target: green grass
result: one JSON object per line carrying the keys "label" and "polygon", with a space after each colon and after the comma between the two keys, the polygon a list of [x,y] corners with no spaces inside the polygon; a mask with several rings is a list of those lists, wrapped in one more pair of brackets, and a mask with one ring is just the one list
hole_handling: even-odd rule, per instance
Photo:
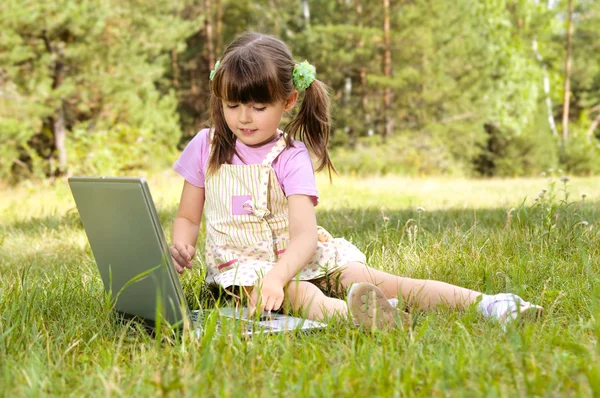
{"label": "green grass", "polygon": [[[556,179],[481,180],[411,179],[389,177],[373,179],[342,178],[330,185],[320,177],[321,203],[317,208],[319,223],[335,235],[348,238],[365,251],[372,266],[411,277],[437,279],[490,293],[511,291],[546,308],[542,321],[504,332],[497,324],[483,320],[473,309],[456,313],[444,309],[416,314],[416,327],[411,333],[379,332],[374,334],[337,322],[321,333],[258,336],[248,341],[236,336],[213,333],[209,316],[205,334],[197,341],[188,336],[152,338],[138,326],[116,322],[105,297],[96,266],[66,183],[4,189],[0,202],[0,396],[90,395],[113,396],[147,395],[236,396],[600,396],[599,306],[600,220],[600,181],[596,179],[573,179],[565,185]],[[176,208],[182,182],[170,172],[149,177],[149,182],[167,237]],[[182,278],[184,289],[193,304],[204,303],[199,267]],[[548,189],[542,200],[533,201],[542,188]]]}

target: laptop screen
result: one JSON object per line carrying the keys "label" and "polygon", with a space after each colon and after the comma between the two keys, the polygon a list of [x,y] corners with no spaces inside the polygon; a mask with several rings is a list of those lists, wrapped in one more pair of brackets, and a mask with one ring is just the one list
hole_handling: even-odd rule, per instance
{"label": "laptop screen", "polygon": [[106,291],[115,302],[115,310],[130,316],[137,316],[150,323],[155,322],[160,315],[172,325],[182,321],[182,308],[189,313],[178,278],[173,268],[166,241],[146,181],[140,178],[70,177],[69,184]]}

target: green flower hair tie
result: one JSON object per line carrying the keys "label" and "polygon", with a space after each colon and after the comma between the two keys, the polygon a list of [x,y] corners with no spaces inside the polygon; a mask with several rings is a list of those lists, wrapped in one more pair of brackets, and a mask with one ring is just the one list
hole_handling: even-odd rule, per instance
{"label": "green flower hair tie", "polygon": [[295,65],[292,76],[293,83],[297,90],[304,90],[308,88],[312,83],[315,80],[316,68],[307,61],[306,60],[302,62]]}
{"label": "green flower hair tie", "polygon": [[220,60],[217,60],[214,66],[214,68],[210,73],[209,78],[211,81],[213,80],[217,70],[219,68],[220,64]]}

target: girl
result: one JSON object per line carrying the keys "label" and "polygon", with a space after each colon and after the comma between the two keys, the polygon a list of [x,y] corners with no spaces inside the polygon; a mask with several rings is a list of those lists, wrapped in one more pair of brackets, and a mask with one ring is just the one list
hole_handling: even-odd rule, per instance
{"label": "girl", "polygon": [[[317,159],[317,171],[327,169],[330,174],[334,170],[327,148],[330,131],[329,101],[325,85],[315,78],[315,68],[306,61],[296,64],[285,44],[274,37],[248,32],[230,44],[210,75],[212,81],[210,105],[211,128],[200,131],[184,150],[173,168],[186,179],[173,229],[173,243],[169,250],[179,273],[192,266],[202,215],[206,217],[206,245],[207,281],[224,287],[239,286],[248,294],[251,310],[271,311],[281,308],[285,298],[293,310],[305,309],[308,319],[320,320],[335,315],[347,316],[349,310],[357,322],[368,327],[384,328],[397,326],[400,312],[388,300],[401,294],[402,300],[412,307],[427,308],[442,303],[461,310],[477,301],[483,315],[504,322],[519,315],[540,313],[541,307],[532,305],[511,294],[490,296],[442,282],[411,279],[393,275],[368,267],[365,256],[347,240],[333,237],[317,225],[314,208],[319,201],[310,153]],[[334,272],[343,288],[351,287],[346,301],[326,296],[319,288],[325,276]],[[300,90],[305,93],[297,114],[282,132],[278,128],[284,113],[292,111],[298,102]]]}

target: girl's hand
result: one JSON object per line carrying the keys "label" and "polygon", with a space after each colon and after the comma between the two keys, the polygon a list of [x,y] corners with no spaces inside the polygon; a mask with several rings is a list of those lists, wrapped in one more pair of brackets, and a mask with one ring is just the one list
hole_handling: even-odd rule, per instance
{"label": "girl's hand", "polygon": [[255,310],[265,311],[269,312],[273,310],[278,310],[282,306],[284,298],[284,289],[285,283],[278,276],[268,273],[252,290],[249,298],[250,304],[249,306],[250,314],[254,314]]}
{"label": "girl's hand", "polygon": [[194,257],[195,253],[195,249],[192,245],[180,243],[174,243],[169,249],[171,255],[173,259],[175,268],[178,273],[182,274],[185,268],[191,269],[192,265],[191,261]]}

